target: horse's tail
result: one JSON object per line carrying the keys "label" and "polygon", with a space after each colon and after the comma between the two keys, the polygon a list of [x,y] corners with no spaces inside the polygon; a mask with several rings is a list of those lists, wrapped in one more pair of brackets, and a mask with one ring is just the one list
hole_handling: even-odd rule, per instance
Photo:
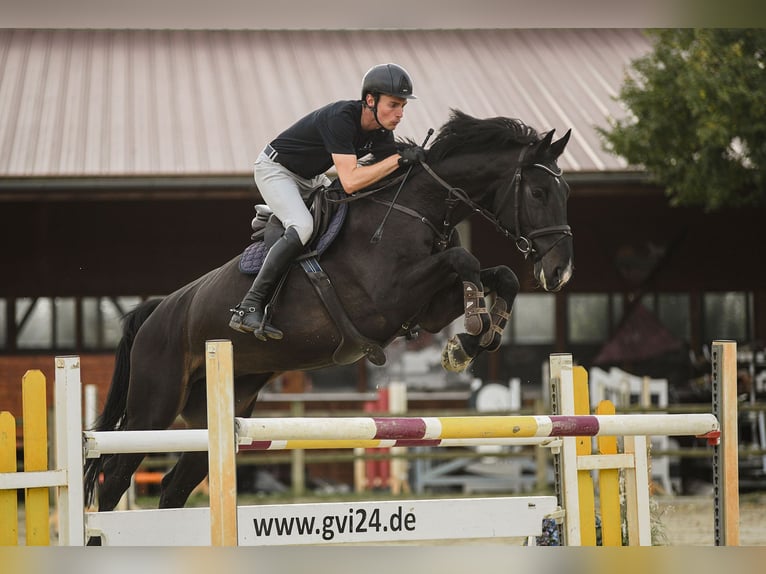
{"label": "horse's tail", "polygon": [[[160,303],[162,299],[152,299],[142,303],[123,317],[123,334],[115,352],[115,365],[111,385],[107,395],[103,411],[90,430],[103,431],[121,430],[125,427],[126,417],[128,389],[130,374],[130,356],[134,340],[138,330]],[[106,459],[109,455],[96,458],[86,459],[84,469],[84,490],[85,504],[89,505],[93,503],[96,485]]]}

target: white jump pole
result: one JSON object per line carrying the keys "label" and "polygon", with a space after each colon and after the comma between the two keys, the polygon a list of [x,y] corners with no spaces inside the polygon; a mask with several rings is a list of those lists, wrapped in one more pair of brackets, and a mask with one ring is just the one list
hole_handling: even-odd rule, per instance
{"label": "white jump pole", "polygon": [[637,414],[633,415],[511,416],[423,417],[341,417],[327,418],[311,417],[289,418],[235,418],[237,436],[251,438],[255,441],[281,440],[335,440],[416,439],[509,438],[585,436],[642,436],[659,434],[667,436],[704,435],[720,431],[716,416],[708,414]]}
{"label": "white jump pole", "polygon": [[109,431],[85,431],[83,435],[85,444],[85,458],[97,458],[103,454],[148,453],[187,452],[203,452],[208,450],[208,431],[204,429],[175,429],[167,430]]}
{"label": "white jump pole", "polygon": [[[540,416],[406,417],[343,417],[321,418],[304,417],[282,418],[234,418],[238,442],[246,450],[266,450],[336,448],[380,448],[428,445],[427,440],[436,443],[429,446],[475,446],[483,444],[520,445],[546,444],[557,437],[572,436],[641,436],[658,434],[665,436],[705,435],[719,430],[718,420],[713,414],[639,414],[635,415],[578,415],[566,417]],[[208,432],[203,429],[179,429],[175,430],[107,431],[84,431],[86,459],[108,454],[130,453],[201,452],[208,450]],[[411,436],[422,429],[422,435]]]}
{"label": "white jump pole", "polygon": [[238,546],[236,467],[236,447],[234,433],[233,349],[231,341],[225,340],[206,341],[206,365],[209,453],[210,511],[211,545],[216,546]]}
{"label": "white jump pole", "polygon": [[[208,450],[208,431],[204,429],[175,429],[171,430],[139,431],[87,431],[83,433],[85,445],[85,458],[97,458],[102,455],[110,454],[133,453],[203,452]],[[268,451],[303,449],[310,450],[348,448],[387,448],[396,447],[398,441],[381,439],[328,441],[324,440],[284,440],[256,441],[246,436],[237,436],[241,451]],[[524,438],[469,438],[408,441],[406,446],[457,447],[473,447],[487,445],[514,446],[542,446],[557,447],[561,442],[559,438],[545,437],[526,437]]]}

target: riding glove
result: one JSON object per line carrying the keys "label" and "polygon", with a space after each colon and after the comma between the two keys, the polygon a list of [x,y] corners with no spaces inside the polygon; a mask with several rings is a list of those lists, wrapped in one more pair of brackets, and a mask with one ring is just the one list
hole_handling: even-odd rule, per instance
{"label": "riding glove", "polygon": [[425,161],[425,150],[421,147],[416,145],[399,151],[400,157],[398,161],[400,167],[408,167],[421,162]]}

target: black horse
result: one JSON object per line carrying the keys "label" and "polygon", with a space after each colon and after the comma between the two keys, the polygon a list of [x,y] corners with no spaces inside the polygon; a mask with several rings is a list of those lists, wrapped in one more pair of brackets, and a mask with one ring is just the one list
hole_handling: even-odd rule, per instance
{"label": "black horse", "polygon": [[[477,119],[455,110],[428,150],[425,164],[415,167],[406,179],[401,172],[370,193],[361,192],[349,203],[345,223],[334,241],[320,259],[351,322],[364,337],[382,347],[416,327],[436,333],[464,314],[466,332],[452,337],[443,353],[444,368],[463,371],[480,352],[496,350],[519,287],[516,275],[505,265],[482,270],[479,260],[460,245],[453,226],[477,212],[515,241],[516,246],[534,261],[534,277],[545,290],[557,291],[570,279],[573,269],[572,235],[567,222],[568,187],[557,164],[571,133],[554,142],[552,131],[543,136],[520,121],[506,118]],[[191,428],[206,428],[205,340],[232,339],[234,349],[235,415],[250,417],[260,388],[286,370],[308,370],[330,366],[343,337],[301,268],[292,267],[274,306],[272,322],[285,333],[282,340],[265,342],[229,329],[229,310],[249,288],[252,278],[238,271],[239,256],[162,299],[144,302],[126,317],[110,391],[95,430],[122,430],[167,429],[180,415]],[[144,454],[119,454],[86,461],[85,478],[86,500],[91,502],[101,470],[105,478],[98,497],[100,510],[112,510],[127,487]],[[206,452],[183,453],[161,482],[160,508],[182,507],[195,486],[208,474]],[[397,195],[379,243],[369,241]],[[484,306],[484,294],[494,294],[491,310]],[[361,349],[351,360],[362,358],[367,351]]]}

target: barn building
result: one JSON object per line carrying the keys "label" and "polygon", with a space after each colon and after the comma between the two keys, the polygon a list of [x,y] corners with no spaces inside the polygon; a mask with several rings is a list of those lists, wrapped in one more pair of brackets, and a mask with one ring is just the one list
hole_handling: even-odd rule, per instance
{"label": "barn building", "polygon": [[[763,210],[727,210],[710,214],[697,209],[671,207],[663,191],[644,174],[603,149],[596,128],[625,113],[616,98],[631,61],[651,51],[651,42],[640,29],[342,30],[142,30],[0,29],[0,220],[0,404],[18,412],[17,381],[27,368],[42,368],[51,378],[53,355],[81,354],[88,382],[108,386],[121,315],[143,298],[166,294],[226,261],[248,245],[250,220],[259,197],[252,176],[252,162],[268,140],[299,117],[330,100],[358,98],[360,78],[371,65],[392,60],[404,66],[413,77],[418,100],[410,103],[398,135],[421,141],[429,128],[439,128],[454,107],[477,117],[516,116],[540,131],[573,129],[573,136],[560,164],[571,187],[569,219],[575,238],[575,275],[564,291],[550,295],[534,285],[528,263],[492,227],[472,219],[461,234],[485,266],[507,264],[517,271],[523,285],[502,350],[477,362],[472,374],[492,381],[517,376],[529,384],[540,379],[540,366],[550,352],[571,351],[580,364],[609,363],[669,370],[681,380],[694,375],[693,361],[714,338],[733,338],[746,345],[766,338],[766,234]],[[369,367],[363,364],[313,375],[314,386],[370,387]]]}

